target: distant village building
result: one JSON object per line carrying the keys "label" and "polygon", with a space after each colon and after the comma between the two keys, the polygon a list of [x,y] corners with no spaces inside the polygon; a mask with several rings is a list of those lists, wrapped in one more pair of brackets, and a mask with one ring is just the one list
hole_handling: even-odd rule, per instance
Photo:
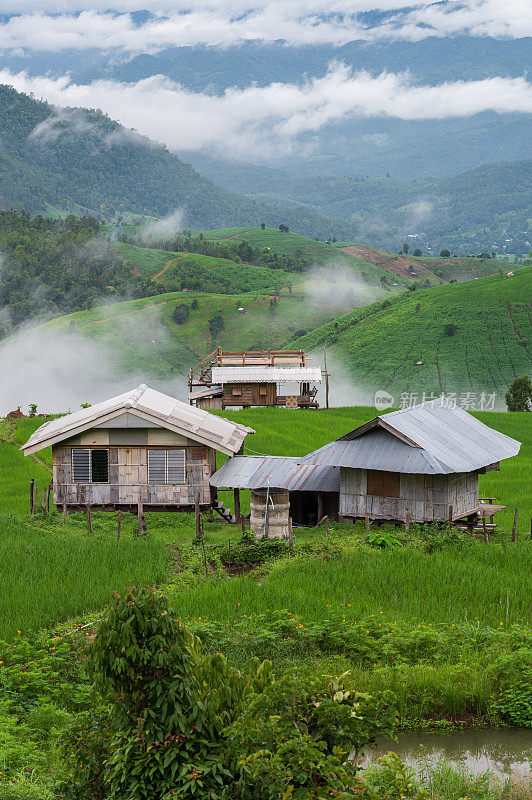
{"label": "distant village building", "polygon": [[216,451],[232,457],[241,450],[245,437],[254,430],[196,408],[142,385],[130,392],[45,423],[35,432],[22,448],[26,456],[51,445],[53,460],[53,503],[71,510],[88,506],[110,510],[176,511],[193,509],[197,499],[201,507],[208,507],[215,503],[216,493],[208,481],[216,469]]}
{"label": "distant village building", "polygon": [[225,463],[211,478],[211,484],[218,488],[250,489],[251,493],[289,491],[289,512],[294,524],[308,525],[317,524],[325,514],[344,523],[368,516],[370,520],[400,522],[465,521],[471,525],[478,519],[492,518],[503,506],[480,502],[478,475],[498,468],[501,460],[518,455],[520,442],[490,428],[460,408],[448,406],[445,400],[440,399],[379,416],[342,437],[302,458],[236,456]]}
{"label": "distant village building", "polygon": [[321,368],[308,365],[304,351],[224,351],[220,348],[191,369],[189,377],[189,403],[198,408],[222,409],[227,407],[282,406],[289,408],[318,408],[316,384],[320,384],[322,380]]}

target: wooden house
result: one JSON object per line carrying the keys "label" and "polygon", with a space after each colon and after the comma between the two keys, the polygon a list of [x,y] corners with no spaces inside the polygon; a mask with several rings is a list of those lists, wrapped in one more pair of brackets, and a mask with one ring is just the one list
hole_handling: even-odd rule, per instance
{"label": "wooden house", "polygon": [[45,423],[31,436],[22,449],[27,456],[51,445],[53,461],[53,500],[56,506],[74,509],[87,506],[135,511],[141,506],[146,511],[169,511],[192,510],[198,497],[201,507],[212,505],[215,492],[208,481],[216,468],[216,451],[232,456],[241,450],[245,438],[252,430],[181,402],[146,386],[142,385],[132,391],[82,410]]}
{"label": "wooden house", "polygon": [[305,457],[302,461],[308,464],[340,467],[339,519],[347,521],[367,516],[374,520],[411,521],[424,522],[491,517],[504,506],[482,504],[479,495],[478,475],[498,468],[500,460],[517,455],[520,448],[519,442],[487,426],[465,411],[441,398],[412,407],[382,415]]}
{"label": "wooden house", "polygon": [[380,416],[329,444],[301,458],[238,456],[227,461],[211,478],[212,486],[237,489],[250,489],[252,493],[288,491],[290,496],[288,512],[294,524],[315,525],[325,515],[345,522],[368,516],[370,520],[427,522],[464,519],[471,524],[477,519],[492,518],[503,506],[484,503],[479,496],[478,475],[499,468],[499,462],[518,453],[521,443],[490,428],[462,409],[449,407],[444,400],[437,400]]}
{"label": "wooden house", "polygon": [[219,349],[191,369],[189,379],[189,403],[200,408],[213,408],[267,406],[284,406],[290,408],[317,408],[316,396],[317,390],[316,384],[320,384],[322,380],[321,368],[309,366],[304,351],[223,351]]}

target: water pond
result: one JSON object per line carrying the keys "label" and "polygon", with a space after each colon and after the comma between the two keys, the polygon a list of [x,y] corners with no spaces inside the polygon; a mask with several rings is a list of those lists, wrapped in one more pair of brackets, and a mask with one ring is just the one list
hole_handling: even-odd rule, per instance
{"label": "water pond", "polygon": [[414,766],[427,757],[432,761],[443,757],[452,764],[464,767],[474,774],[490,771],[503,778],[510,776],[532,778],[532,729],[509,728],[507,729],[471,729],[446,733],[401,733],[397,743],[388,739],[378,740],[376,749],[365,750],[365,763],[391,750],[399,755],[404,762]]}

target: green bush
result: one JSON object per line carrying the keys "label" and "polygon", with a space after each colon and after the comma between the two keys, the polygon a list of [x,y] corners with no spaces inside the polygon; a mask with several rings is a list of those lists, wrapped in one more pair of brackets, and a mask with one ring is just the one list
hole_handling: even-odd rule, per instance
{"label": "green bush", "polygon": [[239,544],[231,549],[229,554],[229,547],[225,547],[220,554],[220,559],[224,565],[229,565],[229,555],[232,568],[233,567],[248,565],[261,564],[280,556],[285,555],[289,552],[289,545],[284,539],[273,539],[269,540],[264,540],[257,544],[245,543]]}

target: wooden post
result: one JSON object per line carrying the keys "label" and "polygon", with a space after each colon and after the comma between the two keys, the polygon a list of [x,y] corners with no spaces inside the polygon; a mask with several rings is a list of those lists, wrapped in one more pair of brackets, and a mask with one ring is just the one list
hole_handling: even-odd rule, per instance
{"label": "wooden post", "polygon": [[34,482],[34,489],[32,501],[32,505],[31,514],[35,516],[36,510],[37,499],[38,489],[38,484]]}
{"label": "wooden post", "polygon": [[294,543],[293,534],[292,517],[289,517],[288,534],[288,538],[289,544],[291,551],[293,551]]}
{"label": "wooden post", "polygon": [[321,491],[320,491],[317,498],[318,502],[317,518],[317,522],[318,524],[322,521],[323,517],[323,495]]}
{"label": "wooden post", "polygon": [[93,533],[92,523],[91,510],[91,506],[87,504],[86,509],[86,514],[88,529],[90,534],[92,535]]}
{"label": "wooden post", "polygon": [[240,508],[240,490],[237,488],[235,488],[233,493],[234,495],[234,504],[235,512],[234,510],[235,519],[235,523],[239,525],[241,515]]}
{"label": "wooden post", "polygon": [[229,577],[231,577],[231,543],[229,538],[228,542],[229,550],[228,567]]}
{"label": "wooden post", "polygon": [[485,544],[488,545],[489,543],[489,538],[487,529],[486,524],[486,520],[483,516],[482,520]]}
{"label": "wooden post", "polygon": [[325,347],[323,348],[324,356],[324,364],[325,382],[326,404],[326,409],[329,409],[329,377],[327,369],[326,354]]}
{"label": "wooden post", "polygon": [[140,499],[138,502],[138,522],[139,534],[146,534],[146,521],[143,509],[143,503]]}
{"label": "wooden post", "polygon": [[410,525],[410,511],[407,507],[405,510],[405,530],[408,534],[409,531]]}
{"label": "wooden post", "polygon": [[449,510],[448,515],[449,513],[448,519],[450,527],[451,526],[453,522],[453,505],[449,505]]}
{"label": "wooden post", "polygon": [[45,516],[46,514],[47,492],[47,487],[44,487],[43,489],[41,505],[42,515]]}
{"label": "wooden post", "polygon": [[120,510],[118,512],[118,516],[117,535],[117,541],[119,540],[121,531],[122,518],[122,514]]}
{"label": "wooden post", "polygon": [[48,486],[47,495],[47,513],[49,513],[50,507],[50,496],[53,488],[53,484],[51,482]]}
{"label": "wooden post", "polygon": [[207,578],[208,576],[208,567],[204,539],[203,522],[201,516],[199,521],[200,525],[200,533],[203,552],[204,560],[205,572]]}
{"label": "wooden post", "polygon": [[63,502],[62,508],[62,512],[63,524],[67,523],[66,522],[67,510],[67,506],[66,502]]}
{"label": "wooden post", "polygon": [[518,508],[516,508],[515,511],[513,526],[512,531],[512,542],[516,542],[517,537],[517,533],[516,529],[518,514]]}
{"label": "wooden post", "polygon": [[33,514],[33,508],[34,488],[35,480],[32,478],[30,482],[30,514]]}
{"label": "wooden post", "polygon": [[200,511],[200,505],[199,492],[197,492],[195,496],[195,530],[197,539],[201,538],[201,534]]}
{"label": "wooden post", "polygon": [[365,525],[366,535],[369,535],[370,531],[370,524],[369,515],[367,512],[365,515]]}

